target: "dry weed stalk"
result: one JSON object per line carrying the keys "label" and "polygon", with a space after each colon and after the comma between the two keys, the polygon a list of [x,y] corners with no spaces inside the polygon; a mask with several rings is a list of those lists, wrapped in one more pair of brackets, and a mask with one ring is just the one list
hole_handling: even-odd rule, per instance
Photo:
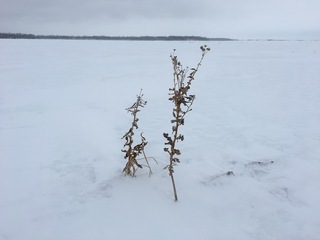
{"label": "dry weed stalk", "polygon": [[173,174],[175,165],[180,162],[179,158],[177,157],[181,154],[180,150],[176,148],[176,142],[184,140],[184,135],[179,134],[179,127],[184,124],[184,119],[186,114],[192,110],[191,107],[195,99],[195,95],[189,94],[189,90],[197,72],[201,64],[204,57],[210,49],[210,48],[205,45],[200,47],[202,53],[201,58],[199,62],[195,68],[190,68],[191,71],[187,77],[188,69],[183,67],[175,54],[175,49],[171,57],[173,68],[173,88],[169,88],[169,93],[170,97],[169,100],[173,102],[174,106],[172,113],[173,113],[173,120],[171,120],[172,125],[172,133],[170,137],[169,133],[163,133],[163,135],[167,141],[164,145],[169,145],[169,147],[165,147],[164,151],[168,153],[170,158],[169,165],[165,168],[168,168],[172,183],[173,187],[175,201],[179,200],[178,199],[175,182]]}
{"label": "dry weed stalk", "polygon": [[128,159],[128,160],[123,170],[124,174],[127,175],[135,176],[136,171],[140,168],[142,168],[142,165],[138,163],[137,158],[141,153],[142,153],[147,163],[147,167],[148,167],[150,171],[149,174],[153,173],[152,172],[144,150],[144,149],[148,142],[147,142],[145,137],[144,137],[142,132],[140,135],[141,139],[141,143],[138,144],[134,146],[134,140],[133,138],[135,129],[138,129],[138,123],[139,119],[137,117],[137,113],[141,110],[138,108],[142,108],[148,103],[142,99],[143,95],[141,90],[139,95],[137,95],[137,99],[135,103],[130,107],[126,109],[129,114],[130,112],[133,117],[133,120],[130,129],[125,134],[122,138],[123,140],[124,138],[126,142],[123,146],[128,148],[121,151],[125,153],[124,159]]}

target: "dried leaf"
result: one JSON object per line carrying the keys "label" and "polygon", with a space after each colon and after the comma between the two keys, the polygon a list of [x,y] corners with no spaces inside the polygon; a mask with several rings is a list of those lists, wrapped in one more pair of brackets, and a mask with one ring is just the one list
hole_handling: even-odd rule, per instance
{"label": "dried leaf", "polygon": [[180,163],[180,160],[177,158],[173,158],[172,161]]}

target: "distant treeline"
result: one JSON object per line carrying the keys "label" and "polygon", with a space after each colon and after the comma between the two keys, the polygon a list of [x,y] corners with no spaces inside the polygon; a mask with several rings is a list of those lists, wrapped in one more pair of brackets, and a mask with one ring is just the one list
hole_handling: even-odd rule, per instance
{"label": "distant treeline", "polygon": [[120,40],[143,41],[232,41],[235,39],[225,38],[211,38],[196,36],[80,36],[58,35],[36,35],[32,34],[12,33],[0,33],[0,39],[51,39],[74,40]]}

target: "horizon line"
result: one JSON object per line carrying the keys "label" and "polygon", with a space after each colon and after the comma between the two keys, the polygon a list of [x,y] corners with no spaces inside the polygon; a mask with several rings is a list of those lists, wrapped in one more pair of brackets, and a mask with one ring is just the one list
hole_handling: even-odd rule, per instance
{"label": "horizon line", "polygon": [[122,35],[115,36],[105,35],[76,35],[54,34],[43,34],[21,33],[4,33],[0,32],[0,39],[50,39],[55,40],[53,39],[68,40],[128,40],[135,41],[133,40],[142,41],[157,41],[155,40],[162,41],[319,41],[319,39],[294,39],[272,38],[247,38],[239,39],[224,37],[206,37],[195,35],[142,35],[138,36]]}

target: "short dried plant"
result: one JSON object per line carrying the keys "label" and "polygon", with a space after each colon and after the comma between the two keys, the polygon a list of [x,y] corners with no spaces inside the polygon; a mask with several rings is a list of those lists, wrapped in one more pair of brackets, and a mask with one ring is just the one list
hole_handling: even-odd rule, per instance
{"label": "short dried plant", "polygon": [[126,141],[124,145],[125,149],[121,149],[125,154],[124,158],[128,160],[123,170],[125,175],[135,176],[136,173],[139,168],[142,168],[142,164],[138,164],[138,160],[142,160],[137,158],[139,155],[143,154],[144,158],[147,162],[147,166],[150,170],[149,175],[153,173],[152,172],[148,160],[145,153],[145,147],[148,143],[142,133],[140,134],[141,142],[138,144],[134,145],[134,132],[138,127],[138,123],[139,119],[138,119],[137,115],[141,108],[144,108],[148,101],[144,101],[143,98],[142,89],[137,97],[136,101],[132,105],[132,106],[126,109],[129,114],[130,112],[133,117],[132,121],[131,126],[127,132],[126,132],[122,138]]}
{"label": "short dried plant", "polygon": [[195,68],[184,68],[180,62],[175,54],[175,49],[171,57],[173,68],[173,87],[169,89],[170,100],[174,105],[172,112],[174,118],[171,120],[172,126],[172,133],[162,133],[167,142],[164,144],[169,146],[164,148],[163,150],[169,154],[169,163],[166,168],[169,170],[169,175],[170,175],[173,187],[175,201],[179,200],[178,199],[174,176],[174,166],[181,161],[178,156],[182,153],[180,151],[176,146],[178,142],[184,140],[184,135],[180,134],[179,131],[180,126],[185,124],[185,118],[186,114],[192,110],[191,107],[195,99],[195,95],[189,94],[190,87],[195,78],[195,76],[205,56],[211,49],[205,45],[200,47],[202,53],[201,58]]}

